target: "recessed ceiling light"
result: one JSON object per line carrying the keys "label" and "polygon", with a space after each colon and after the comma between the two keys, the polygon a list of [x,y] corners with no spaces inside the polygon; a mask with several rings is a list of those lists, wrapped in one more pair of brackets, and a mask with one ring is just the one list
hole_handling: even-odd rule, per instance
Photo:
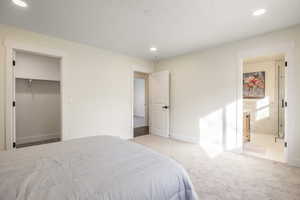
{"label": "recessed ceiling light", "polygon": [[28,6],[26,2],[21,0],[12,0],[13,3],[21,7],[27,7]]}
{"label": "recessed ceiling light", "polygon": [[262,15],[266,13],[266,9],[259,9],[253,12],[253,16],[258,16]]}
{"label": "recessed ceiling light", "polygon": [[157,50],[157,48],[155,47],[151,47],[150,50],[152,52],[156,52]]}

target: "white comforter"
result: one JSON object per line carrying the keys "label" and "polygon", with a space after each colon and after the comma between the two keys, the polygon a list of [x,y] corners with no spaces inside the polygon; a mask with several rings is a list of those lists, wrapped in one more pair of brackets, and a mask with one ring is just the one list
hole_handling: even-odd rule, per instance
{"label": "white comforter", "polygon": [[112,200],[196,200],[197,197],[189,178],[184,169],[174,161],[140,145],[113,137],[105,136],[99,136],[56,143],[20,149],[13,152],[4,152],[0,153],[0,200]]}

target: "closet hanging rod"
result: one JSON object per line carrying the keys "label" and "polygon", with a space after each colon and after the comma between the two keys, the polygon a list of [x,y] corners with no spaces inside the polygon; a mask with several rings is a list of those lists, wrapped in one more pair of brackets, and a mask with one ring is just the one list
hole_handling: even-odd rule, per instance
{"label": "closet hanging rod", "polygon": [[60,82],[60,80],[56,80],[44,79],[40,79],[30,78],[20,77],[16,77],[16,79],[30,80],[33,81],[47,81],[56,82]]}

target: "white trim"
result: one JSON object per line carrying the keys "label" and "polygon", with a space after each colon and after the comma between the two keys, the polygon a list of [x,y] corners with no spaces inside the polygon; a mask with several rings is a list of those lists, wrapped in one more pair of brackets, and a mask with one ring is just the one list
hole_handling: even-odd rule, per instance
{"label": "white trim", "polygon": [[[291,98],[293,92],[289,92],[293,86],[295,77],[294,68],[295,70],[294,56],[295,50],[295,46],[294,42],[290,42],[286,43],[279,43],[267,46],[268,47],[246,50],[238,52],[237,83],[236,93],[237,119],[236,123],[237,131],[237,146],[242,149],[243,143],[243,134],[242,130],[243,126],[242,122],[243,116],[243,111],[242,82],[243,64],[243,60],[263,56],[269,56],[279,54],[284,54],[287,62],[288,60],[288,69],[286,73],[287,78],[286,87],[287,89],[286,98],[288,101],[289,105],[286,110],[285,124],[286,124],[285,129],[285,141],[292,145],[292,141],[296,132],[295,128],[292,123],[287,123],[294,118],[289,118],[292,114],[293,106],[294,102],[292,96]],[[285,149],[285,154],[284,152],[286,162],[290,165],[294,165],[292,164],[295,163],[300,167],[300,162],[296,162],[288,153],[289,152],[290,145]]]}
{"label": "white trim", "polygon": [[5,77],[6,89],[5,94],[6,98],[5,107],[6,112],[5,113],[5,140],[6,148],[4,149],[12,149],[12,144],[14,140],[13,131],[13,127],[12,123],[13,115],[12,106],[11,104],[14,99],[13,98],[13,78],[12,73],[13,75],[12,65],[12,61],[13,49],[8,47],[7,46],[6,54],[6,58]]}
{"label": "white trim", "polygon": [[186,136],[181,135],[177,134],[170,134],[170,138],[173,139],[181,141],[195,144],[199,144],[199,138],[196,137]]}
{"label": "white trim", "polygon": [[289,159],[288,165],[289,164],[290,166],[299,167],[300,165],[300,159]]}
{"label": "white trim", "polygon": [[134,138],[130,136],[131,137],[119,137],[124,140],[130,140]]}
{"label": "white trim", "polygon": [[55,49],[47,48],[39,46],[32,45],[24,43],[17,42],[12,40],[7,40],[4,42],[4,46],[5,46],[8,48],[15,49],[19,50],[33,53],[47,56],[57,58],[62,58],[66,56],[66,54],[62,51]]}
{"label": "white trim", "polygon": [[153,68],[141,66],[136,65],[132,65],[134,66],[131,66],[131,70],[134,72],[139,72],[148,74],[153,73]]}
{"label": "white trim", "polygon": [[64,85],[63,74],[63,70],[65,66],[65,58],[66,54],[59,50],[46,48],[18,42],[10,40],[6,40],[4,43],[6,50],[6,55],[5,78],[6,88],[5,97],[6,95],[5,104],[6,109],[5,116],[5,150],[12,150],[12,145],[15,140],[14,127],[14,121],[13,123],[14,115],[13,108],[11,104],[14,99],[13,82],[14,79],[12,62],[13,58],[12,57],[14,50],[19,50],[52,57],[59,58],[61,59],[60,68],[60,85],[61,107],[61,140],[64,140],[64,135],[63,118],[64,114],[63,97],[64,97],[63,92]]}
{"label": "white trim", "polygon": [[[168,135],[161,134],[157,132],[151,132],[153,133],[149,133],[149,134],[158,136],[166,138],[170,138],[170,135],[166,136]],[[150,128],[149,129],[150,131]]]}

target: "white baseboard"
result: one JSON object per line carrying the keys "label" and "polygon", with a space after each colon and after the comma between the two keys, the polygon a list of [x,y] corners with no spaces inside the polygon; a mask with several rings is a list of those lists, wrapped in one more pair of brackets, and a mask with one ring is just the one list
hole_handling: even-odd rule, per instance
{"label": "white baseboard", "polygon": [[289,166],[300,167],[300,159],[290,159],[289,158],[288,163]]}
{"label": "white baseboard", "polygon": [[42,135],[32,136],[22,137],[17,139],[17,144],[21,144],[35,142],[47,140],[58,138],[60,138],[60,134],[58,133],[51,133],[53,134],[48,134]]}
{"label": "white baseboard", "polygon": [[150,136],[151,135],[154,135],[166,138],[168,138],[170,137],[162,134],[156,133],[152,133],[149,131]]}
{"label": "white baseboard", "polygon": [[199,138],[195,137],[187,136],[176,134],[172,134],[171,133],[170,138],[177,140],[191,143],[196,144],[200,143],[199,142]]}
{"label": "white baseboard", "polygon": [[119,137],[124,140],[129,140],[134,138],[131,136],[128,136],[124,137]]}

